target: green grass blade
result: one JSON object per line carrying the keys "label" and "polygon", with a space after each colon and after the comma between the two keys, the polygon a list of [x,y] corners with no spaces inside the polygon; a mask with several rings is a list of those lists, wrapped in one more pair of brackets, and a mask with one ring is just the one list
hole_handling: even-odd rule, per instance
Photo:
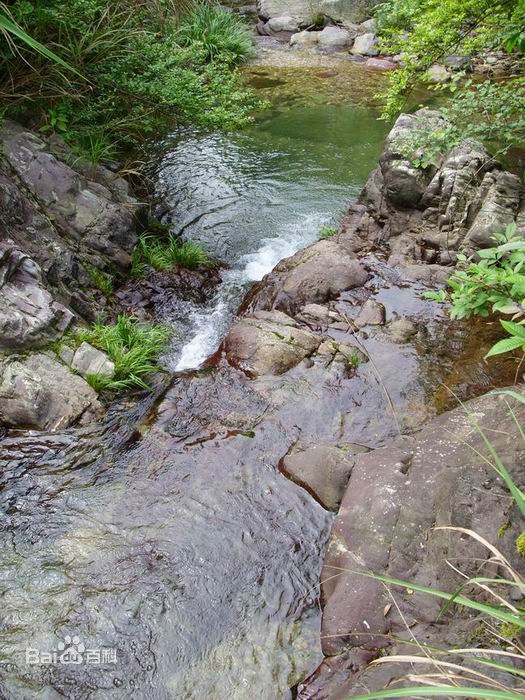
{"label": "green grass blade", "polygon": [[[457,595],[454,600],[455,604],[476,610],[499,620],[513,624],[525,629],[525,619],[490,605],[471,600],[463,596]],[[455,595],[434,589],[411,582],[404,581],[387,576],[362,572],[356,572],[391,585],[395,585],[431,595],[448,601]]]}
{"label": "green grass blade", "polygon": [[461,688],[452,686],[431,687],[427,687],[411,686],[413,687],[399,688],[369,693],[368,695],[352,696],[347,700],[370,700],[386,698],[394,698],[435,697],[453,697],[484,698],[498,700],[523,700],[525,695],[510,692],[476,687],[465,687]]}
{"label": "green grass blade", "polygon": [[55,63],[85,79],[75,68],[65,61],[52,51],[28,34],[19,26],[12,21],[4,14],[0,12],[0,30],[11,34],[19,39],[29,47]]}

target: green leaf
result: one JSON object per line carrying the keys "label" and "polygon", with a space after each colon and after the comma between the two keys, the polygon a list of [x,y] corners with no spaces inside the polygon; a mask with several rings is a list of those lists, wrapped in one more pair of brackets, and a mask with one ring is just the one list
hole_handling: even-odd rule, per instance
{"label": "green leaf", "polygon": [[485,356],[485,359],[490,357],[509,352],[516,349],[520,347],[525,347],[525,338],[510,337],[497,342],[489,351]]}
{"label": "green leaf", "polygon": [[525,342],[525,326],[514,322],[502,320],[500,322],[502,326],[510,335],[515,336],[521,338]]}

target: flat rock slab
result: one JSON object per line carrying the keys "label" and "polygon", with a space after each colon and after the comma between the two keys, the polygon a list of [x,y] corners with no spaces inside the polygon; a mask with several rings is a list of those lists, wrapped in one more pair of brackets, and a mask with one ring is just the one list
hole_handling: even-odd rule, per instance
{"label": "flat rock slab", "polygon": [[[384,646],[384,633],[401,634],[407,630],[402,620],[392,613],[385,617],[384,610],[390,599],[382,584],[356,572],[363,569],[443,590],[454,591],[462,579],[445,563],[448,556],[458,562],[467,576],[477,573],[479,562],[491,557],[489,551],[471,538],[450,532],[436,531],[434,527],[452,525],[472,529],[493,544],[517,567],[523,569],[523,562],[517,562],[514,541],[521,528],[510,495],[495,473],[476,452],[489,456],[481,436],[472,422],[472,416],[486,431],[495,449],[519,486],[523,487],[523,443],[505,400],[490,394],[466,403],[470,416],[460,407],[431,421],[415,436],[398,438],[383,447],[356,457],[348,485],[333,529],[323,572],[323,596],[325,603],[322,627],[324,653],[330,656],[343,653],[354,647],[375,648]],[[434,623],[441,604],[432,597],[396,589],[395,596],[409,625],[428,625]],[[518,421],[522,424],[525,418],[525,406],[511,401]],[[517,523],[502,535],[501,525],[508,522]]]}

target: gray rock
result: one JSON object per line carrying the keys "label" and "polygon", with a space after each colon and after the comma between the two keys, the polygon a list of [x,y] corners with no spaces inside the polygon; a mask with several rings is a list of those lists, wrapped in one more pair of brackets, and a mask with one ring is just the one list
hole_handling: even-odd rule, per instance
{"label": "gray rock", "polygon": [[471,62],[471,58],[468,56],[455,55],[451,55],[444,58],[443,62],[445,66],[453,70],[463,70],[470,66]]}
{"label": "gray rock", "polygon": [[97,395],[84,379],[71,373],[63,364],[45,354],[41,353],[31,355],[23,359],[11,359],[4,362],[1,369],[0,400],[0,421],[9,426],[46,430],[62,429],[70,425],[89,409],[94,410],[98,409]]}
{"label": "gray rock", "polygon": [[282,469],[288,477],[311,492],[324,507],[329,510],[337,510],[343,497],[354,462],[352,456],[354,450],[344,450],[330,444],[315,444],[304,446],[296,446],[293,452],[284,458],[282,464]]}
{"label": "gray rock", "polygon": [[72,313],[60,303],[56,302],[51,294],[42,284],[41,270],[35,261],[21,251],[7,244],[0,244],[0,349],[24,349],[42,346],[59,337],[66,329],[73,317]]}
{"label": "gray rock", "polygon": [[76,351],[72,360],[71,367],[84,377],[91,375],[100,375],[111,379],[114,375],[115,371],[115,365],[105,353],[86,342],[83,342]]}
{"label": "gray rock", "polygon": [[[501,502],[511,503],[508,492],[482,457],[486,450],[483,439],[467,414],[473,415],[487,433],[498,455],[519,485],[523,482],[522,463],[523,443],[506,403],[496,396],[489,394],[466,404],[467,411],[460,407],[433,420],[412,437],[398,438],[370,453],[356,456],[347,489],[333,529],[321,579],[325,580],[322,591],[325,602],[322,625],[323,652],[331,656],[346,652],[351,648],[377,649],[385,645],[383,634],[421,640],[431,634],[432,643],[438,645],[456,624],[461,625],[461,616],[451,616],[447,625],[434,625],[441,602],[433,597],[397,588],[395,598],[405,619],[396,614],[395,607],[387,617],[383,611],[391,599],[383,585],[354,572],[360,569],[414,582],[439,590],[454,591],[463,579],[447,565],[448,560],[461,561],[461,572],[469,578],[493,555],[473,538],[439,530],[435,526],[460,526],[473,530],[497,547],[517,567],[514,539],[521,529],[519,520],[501,537],[501,523],[513,520]],[[374,690],[366,677],[352,675],[350,687],[362,686]],[[524,423],[525,406],[512,402],[518,421]],[[353,694],[347,692],[333,697],[348,697]],[[342,575],[334,577],[334,571],[344,571]]]}
{"label": "gray rock", "polygon": [[321,338],[308,331],[299,328],[292,318],[279,311],[266,312],[261,310],[251,316],[240,318],[234,324],[225,340],[224,346],[228,362],[234,366],[238,367],[252,377],[266,375],[279,375],[289,370],[315,351],[321,343]]}
{"label": "gray rock", "polygon": [[354,44],[351,50],[352,54],[356,55],[371,56],[375,56],[379,55],[379,51],[377,47],[377,36],[373,33],[369,32],[356,37]]}
{"label": "gray rock", "polygon": [[450,78],[450,73],[446,66],[439,64],[433,64],[428,70],[426,74],[427,80],[432,83],[438,83],[447,82]]}
{"label": "gray rock", "polygon": [[385,322],[385,309],[383,305],[373,300],[369,299],[364,304],[360,311],[358,316],[355,320],[355,325],[360,328],[369,325],[383,325]]}
{"label": "gray rock", "polygon": [[377,22],[373,19],[368,19],[359,25],[359,34],[373,33],[373,34],[377,33]]}
{"label": "gray rock", "polygon": [[517,175],[506,172],[492,172],[486,174],[481,184],[481,190],[486,192],[480,209],[469,230],[466,240],[469,246],[475,249],[490,247],[494,244],[493,235],[504,231],[507,225],[514,221],[518,213],[522,191],[522,187],[520,179]]}
{"label": "gray rock", "polygon": [[394,70],[398,68],[398,67],[395,63],[391,61],[386,59],[376,58],[369,58],[366,62],[366,67],[378,70]]}
{"label": "gray rock", "polygon": [[322,14],[330,17],[333,21],[347,25],[362,21],[370,16],[372,8],[379,4],[377,0],[339,0],[257,0],[257,11],[259,16],[267,20],[272,17],[288,15],[294,18],[303,26],[308,26],[317,15]]}
{"label": "gray rock", "polygon": [[342,49],[350,47],[352,43],[352,36],[347,30],[339,27],[329,26],[326,27],[319,33],[318,42],[320,48],[331,49]]}
{"label": "gray rock", "polygon": [[309,31],[305,31],[299,32],[293,35],[290,39],[290,46],[296,46],[300,48],[313,48],[318,45],[319,37],[320,32]]}
{"label": "gray rock", "polygon": [[266,25],[270,31],[276,33],[284,31],[289,32],[298,32],[299,28],[297,20],[289,16],[282,16],[278,17],[273,17],[269,19]]}
{"label": "gray rock", "polygon": [[391,322],[388,326],[389,339],[394,343],[399,344],[407,343],[413,336],[417,334],[418,330],[417,326],[411,321],[405,318],[402,318]]}

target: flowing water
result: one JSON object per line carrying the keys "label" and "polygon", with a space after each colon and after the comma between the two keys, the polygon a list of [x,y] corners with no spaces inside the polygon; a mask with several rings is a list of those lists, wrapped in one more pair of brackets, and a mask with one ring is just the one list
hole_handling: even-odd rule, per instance
{"label": "flowing water", "polygon": [[[12,433],[0,442],[1,549],[0,554],[0,697],[11,700],[71,698],[77,700],[195,698],[212,700],[291,697],[290,688],[315,668],[320,659],[318,580],[332,517],[302,489],[286,479],[276,466],[297,438],[298,430],[267,414],[268,402],[235,371],[175,374],[167,393],[145,399],[137,408],[124,404],[114,408],[101,426],[68,430],[60,434]],[[379,154],[386,126],[376,121],[376,114],[347,90],[344,104],[321,104],[318,91],[306,100],[284,101],[244,133],[222,135],[183,130],[162,144],[163,155],[158,172],[158,189],[165,196],[174,230],[202,245],[229,266],[215,298],[205,307],[181,306],[179,316],[169,319],[181,332],[182,339],[168,353],[165,364],[173,370],[197,366],[216,348],[248,284],[264,276],[279,260],[316,239],[321,225],[333,221],[360,189]],[[314,84],[308,74],[301,75],[305,86]],[[286,85],[272,79],[286,97]],[[65,645],[70,656],[58,658]]]}
{"label": "flowing water", "polygon": [[[167,150],[158,171],[158,191],[169,211],[167,219],[173,231],[187,239],[199,242],[213,256],[230,266],[223,274],[223,282],[210,304],[204,308],[189,303],[182,306],[178,317],[168,319],[180,331],[164,361],[168,369],[181,370],[197,367],[214,352],[229,326],[231,319],[249,284],[261,279],[281,260],[316,240],[322,227],[335,224],[349,202],[357,196],[380,153],[387,127],[370,108],[358,103],[349,103],[347,92],[345,104],[305,104],[304,96],[272,111],[269,117],[259,120],[250,130],[233,134],[211,134],[190,130],[177,133],[162,146]],[[328,78],[321,83],[319,94],[323,94]]]}

